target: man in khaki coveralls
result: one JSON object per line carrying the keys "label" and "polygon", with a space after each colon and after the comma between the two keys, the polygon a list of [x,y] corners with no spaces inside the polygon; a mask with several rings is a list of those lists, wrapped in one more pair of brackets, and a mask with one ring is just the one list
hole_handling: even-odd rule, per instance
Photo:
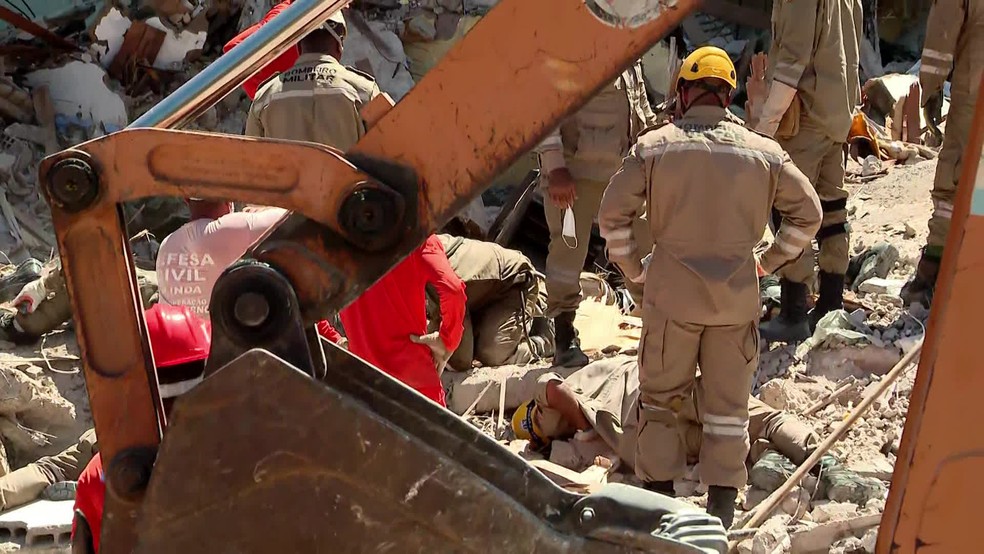
{"label": "man in khaki coveralls", "polygon": [[781,0],[773,3],[773,42],[769,54],[769,74],[772,79],[768,96],[761,109],[750,115],[749,127],[776,138],[795,164],[813,184],[821,201],[823,220],[816,236],[819,246],[819,297],[813,312],[807,318],[807,292],[814,273],[813,248],[808,248],[797,260],[781,271],[781,313],[761,327],[762,337],[769,341],[795,342],[808,338],[819,319],[828,312],[843,307],[844,278],[850,257],[846,206],[848,194],[844,187],[846,155],[845,146],[854,111],[860,105],[859,64],[859,46],[862,30],[862,8],[859,0]]}
{"label": "man in khaki coveralls", "polygon": [[[640,132],[656,120],[648,101],[642,75],[641,64],[636,62],[543,141],[537,148],[545,188],[544,209],[550,233],[550,239],[545,271],[548,302],[547,316],[555,320],[555,365],[573,367],[584,366],[589,361],[581,350],[573,324],[576,310],[581,300],[580,274],[585,263],[591,230],[605,187]],[[563,237],[564,216],[568,208],[573,211],[576,237]],[[626,284],[637,305],[641,305],[642,288],[627,280]],[[646,224],[641,218],[645,209],[641,206],[634,218],[641,238]]]}
{"label": "man in khaki coveralls", "polygon": [[961,159],[968,141],[984,67],[984,0],[936,0],[930,9],[920,71],[920,81],[923,92],[923,105],[936,104],[937,109],[941,107],[943,86],[952,68],[951,101],[947,117],[943,144],[939,156],[932,194],[934,209],[928,224],[929,235],[913,280],[904,287],[902,295],[907,304],[919,302],[928,307],[931,301],[952,215],[953,203],[961,170]]}
{"label": "man in khaki coveralls", "polygon": [[[672,481],[685,473],[686,450],[678,431],[678,416],[695,389],[700,406],[703,437],[700,454],[701,480],[709,486],[708,512],[731,525],[737,489],[746,483],[745,459],[749,449],[747,400],[758,358],[759,297],[754,247],[762,237],[773,205],[783,218],[774,244],[763,253],[760,264],[764,271],[773,271],[800,254],[820,225],[821,213],[816,191],[774,140],[749,130],[727,110],[736,81],[734,66],[723,50],[704,46],[684,60],[677,82],[678,119],[643,134],[609,184],[602,201],[598,224],[608,244],[609,258],[618,264],[628,279],[646,286],[639,360],[641,371],[636,474],[658,493],[673,494]],[[644,204],[648,204],[648,236],[636,238],[635,217]],[[650,253],[638,247],[639,242],[654,244]],[[695,381],[698,363],[703,378]]]}
{"label": "man in khaki coveralls", "polygon": [[300,55],[294,66],[284,73],[274,77],[259,88],[247,117],[245,134],[250,136],[301,140],[329,145],[344,151],[351,147],[365,134],[367,128],[359,112],[381,92],[372,77],[357,70],[340,64],[342,45],[346,30],[346,24],[340,12],[336,12],[322,27],[313,31],[298,43]]}

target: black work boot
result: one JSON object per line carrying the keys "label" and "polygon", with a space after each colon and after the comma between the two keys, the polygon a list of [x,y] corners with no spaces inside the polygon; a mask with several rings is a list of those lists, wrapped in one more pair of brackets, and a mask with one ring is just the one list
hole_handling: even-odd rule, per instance
{"label": "black work boot", "polygon": [[930,307],[940,267],[940,258],[930,256],[923,252],[919,261],[913,278],[904,285],[900,295],[905,305],[909,306],[917,302],[928,308]]}
{"label": "black work boot", "polygon": [[564,312],[554,318],[555,330],[555,342],[554,365],[564,367],[582,367],[590,361],[581,349],[574,323],[575,312]]}
{"label": "black work boot", "polygon": [[672,481],[648,481],[643,484],[644,489],[670,497],[675,497],[675,491],[674,482]]}
{"label": "black work boot", "polygon": [[843,295],[845,279],[844,274],[839,274],[829,273],[821,270],[819,273],[819,296],[814,308],[810,313],[810,329],[814,330],[822,317],[831,311],[843,309]]}
{"label": "black work boot", "polygon": [[8,302],[14,299],[20,292],[25,285],[41,278],[42,268],[41,262],[33,258],[29,258],[18,265],[15,271],[7,275],[0,278],[0,302]]}
{"label": "black work boot", "polygon": [[16,314],[2,309],[0,312],[0,341],[4,341],[11,342],[18,345],[23,345],[32,344],[38,340],[38,337],[34,337],[17,328],[15,322]]}
{"label": "black work boot", "polygon": [[783,342],[788,343],[801,342],[811,336],[807,314],[807,285],[803,283],[796,283],[782,278],[780,282],[781,290],[781,302],[780,313],[773,319],[760,325],[759,328],[762,339],[768,342]]}
{"label": "black work boot", "polygon": [[719,518],[725,529],[729,529],[734,522],[735,508],[738,490],[736,488],[711,485],[708,490],[707,512],[711,515]]}

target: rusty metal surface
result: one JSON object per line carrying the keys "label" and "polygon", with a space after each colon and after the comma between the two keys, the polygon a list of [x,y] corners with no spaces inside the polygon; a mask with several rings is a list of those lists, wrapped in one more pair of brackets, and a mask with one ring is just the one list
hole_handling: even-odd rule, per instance
{"label": "rusty metal surface", "polygon": [[984,207],[984,99],[984,94],[978,98],[974,120],[966,150],[943,261],[939,275],[924,344],[886,507],[879,532],[876,553],[950,552],[980,552],[980,504],[984,494],[984,435],[978,426],[984,419],[984,404],[980,398],[984,385],[984,359],[981,355],[981,315],[984,311],[984,212],[972,210],[972,206]]}
{"label": "rusty metal surface", "polygon": [[[644,521],[635,514],[619,514],[620,504],[603,495],[593,504],[592,521],[580,516],[586,498],[563,491],[521,460],[463,421],[345,352],[337,350],[328,384],[319,384],[265,351],[252,349],[177,401],[145,502],[136,552],[181,552],[186,554],[224,552],[661,552],[698,553],[695,547],[612,522]],[[655,529],[662,515],[680,507],[681,502],[633,488],[630,493],[657,502],[649,505],[645,527]],[[610,522],[605,527],[590,526],[594,519]],[[587,534],[607,537],[607,541],[588,539]],[[516,496],[503,494],[503,483]]]}

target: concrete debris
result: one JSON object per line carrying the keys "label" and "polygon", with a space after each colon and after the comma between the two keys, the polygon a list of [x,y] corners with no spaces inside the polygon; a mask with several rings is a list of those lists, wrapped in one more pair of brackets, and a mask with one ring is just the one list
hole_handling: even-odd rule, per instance
{"label": "concrete debris", "polygon": [[47,500],[38,500],[4,513],[0,515],[0,535],[23,540],[26,550],[34,550],[30,547],[49,549],[53,547],[61,550],[70,546],[70,539],[74,514],[74,500],[51,501]]}
{"label": "concrete debris", "polygon": [[398,36],[387,22],[379,21],[366,21],[360,13],[352,11],[348,16],[349,33],[346,39],[341,63],[351,66],[375,76],[380,89],[390,95],[394,101],[399,101],[414,85],[414,79],[407,67],[408,63],[403,44]]}
{"label": "concrete debris", "polygon": [[[905,281],[900,279],[885,279],[875,277],[864,282],[858,287],[859,292],[872,294],[890,294],[896,296],[900,294]],[[913,237],[915,236],[913,231]]]}
{"label": "concrete debris", "polygon": [[858,508],[855,504],[824,501],[818,501],[813,504],[815,506],[811,512],[811,516],[814,522],[819,523],[849,519],[856,516],[858,512]]}
{"label": "concrete debris", "polygon": [[771,518],[762,525],[753,537],[750,552],[753,554],[784,554],[792,551],[792,545],[790,537],[785,527],[789,521],[789,516],[783,515],[779,515]]}
{"label": "concrete debris", "polygon": [[768,382],[759,389],[759,398],[764,402],[777,409],[798,412],[803,410],[811,401],[810,397],[793,383],[787,380],[779,379],[775,379]]}
{"label": "concrete debris", "polygon": [[18,467],[39,457],[47,452],[51,437],[59,435],[75,427],[76,413],[75,406],[63,397],[50,377],[33,378],[24,371],[0,364],[0,416],[0,436],[7,447],[12,467]]}
{"label": "concrete debris", "polygon": [[819,553],[826,553],[830,547],[837,541],[848,536],[853,536],[857,533],[867,532],[868,529],[875,527],[880,523],[881,515],[873,515],[861,516],[850,519],[834,521],[794,532],[790,535],[792,550],[798,554]]}
{"label": "concrete debris", "polygon": [[59,135],[76,138],[71,142],[79,142],[120,130],[127,125],[128,119],[125,105],[121,97],[107,86],[107,72],[97,64],[81,60],[75,60],[55,69],[42,69],[28,74],[25,78],[31,87],[46,86],[49,90],[54,107],[57,114],[56,119]]}

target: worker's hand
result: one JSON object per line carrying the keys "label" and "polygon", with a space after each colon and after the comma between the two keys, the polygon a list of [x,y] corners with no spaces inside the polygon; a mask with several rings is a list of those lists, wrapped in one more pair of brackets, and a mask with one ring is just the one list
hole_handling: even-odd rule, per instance
{"label": "worker's hand", "polygon": [[761,265],[760,260],[756,255],[755,260],[757,275],[760,278],[764,277],[768,275],[768,272],[765,271]]}
{"label": "worker's hand", "polygon": [[648,268],[650,264],[652,257],[652,253],[650,253],[640,260],[642,270],[640,274],[633,278],[629,280],[637,284],[644,284],[648,273]]}
{"label": "worker's hand", "polygon": [[25,285],[11,303],[22,313],[30,314],[34,312],[39,304],[46,299],[47,293],[43,284],[42,279],[39,278]]}
{"label": "worker's hand", "polygon": [[411,342],[427,346],[431,351],[438,374],[442,373],[451,356],[451,352],[449,352],[438,332],[433,332],[422,336],[412,335],[410,337]]}
{"label": "worker's hand", "polygon": [[554,205],[561,209],[566,209],[573,206],[576,196],[576,189],[574,179],[567,168],[557,168],[550,172],[547,179],[547,192],[550,199]]}
{"label": "worker's hand", "polygon": [[923,108],[926,120],[931,133],[940,141],[942,141],[942,132],[938,126],[942,121],[943,91],[942,90],[925,98]]}

